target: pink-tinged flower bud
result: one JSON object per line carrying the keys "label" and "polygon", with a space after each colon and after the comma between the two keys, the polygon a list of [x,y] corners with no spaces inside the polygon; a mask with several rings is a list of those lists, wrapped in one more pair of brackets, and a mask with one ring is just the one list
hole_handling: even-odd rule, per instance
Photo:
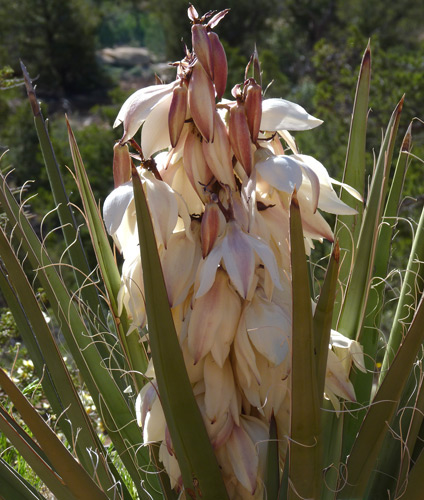
{"label": "pink-tinged flower bud", "polygon": [[190,111],[195,124],[204,138],[208,142],[212,142],[214,137],[215,96],[214,87],[212,81],[204,70],[202,65],[197,62],[193,67],[188,89],[188,95]]}
{"label": "pink-tinged flower bud", "polygon": [[195,364],[210,352],[218,365],[222,367],[230,352],[230,348],[235,336],[241,312],[241,300],[229,283],[228,275],[222,269],[218,269],[214,283],[208,292],[194,301],[193,308],[188,326],[188,348]]}
{"label": "pink-tinged flower bud", "polygon": [[261,86],[256,83],[254,79],[250,79],[247,88],[245,102],[245,107],[248,125],[252,140],[253,143],[256,143],[259,134],[260,126],[262,115],[262,91]]}
{"label": "pink-tinged flower bud", "polygon": [[131,180],[131,160],[128,147],[129,146],[125,145],[121,146],[119,142],[117,142],[114,147],[113,167],[114,187],[116,188],[121,185]]}
{"label": "pink-tinged flower bud", "polygon": [[250,134],[245,112],[244,104],[238,103],[231,108],[229,122],[229,135],[232,148],[237,159],[243,167],[249,177],[252,170],[252,155]]}
{"label": "pink-tinged flower bud", "polygon": [[208,21],[207,26],[211,29],[212,29],[217,26],[219,22],[223,19],[230,10],[230,9],[227,8],[217,13]]}
{"label": "pink-tinged flower bud", "polygon": [[236,190],[236,185],[232,162],[232,154],[227,130],[223,121],[216,111],[215,117],[214,140],[213,142],[207,142],[203,141],[202,146],[204,155],[208,165],[216,178],[221,184],[229,186],[232,190]]}
{"label": "pink-tinged flower bud", "polygon": [[176,87],[173,91],[173,95],[170,107],[168,118],[169,134],[172,148],[176,146],[180,137],[185,120],[187,111],[187,86],[182,82],[181,86]]}
{"label": "pink-tinged flower bud", "polygon": [[226,54],[223,46],[219,39],[218,35],[211,31],[208,35],[212,49],[213,57],[213,79],[218,100],[221,100],[224,94],[226,88],[228,71]]}
{"label": "pink-tinged flower bud", "polygon": [[192,22],[196,21],[199,17],[199,15],[197,11],[193,5],[191,4],[189,4],[189,6],[187,10],[187,13],[189,18]]}
{"label": "pink-tinged flower bud", "polygon": [[213,80],[214,76],[214,54],[212,50],[212,46],[207,32],[207,26],[200,24],[194,24],[192,27],[192,43],[193,49],[198,59],[198,60],[205,70],[209,77]]}
{"label": "pink-tinged flower bud", "polygon": [[196,191],[201,199],[205,201],[204,187],[208,185],[211,182],[213,175],[207,164],[203,154],[201,139],[196,130],[195,129],[188,133],[188,134],[185,142],[183,156],[184,167],[188,177],[193,187]]}
{"label": "pink-tinged flower bud", "polygon": [[205,210],[202,218],[201,229],[201,237],[202,257],[205,258],[209,253],[213,247],[219,235],[221,235],[225,228],[225,219],[221,210],[216,203],[209,203],[205,206]]}

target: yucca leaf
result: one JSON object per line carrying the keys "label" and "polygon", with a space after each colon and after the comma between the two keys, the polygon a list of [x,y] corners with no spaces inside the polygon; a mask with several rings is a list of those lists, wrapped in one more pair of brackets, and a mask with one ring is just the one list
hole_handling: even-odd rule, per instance
{"label": "yucca leaf", "polygon": [[158,387],[163,409],[188,496],[194,498],[224,500],[228,497],[216,459],[191,388],[169,306],[168,298],[149,210],[139,174],[134,167],[132,174],[142,263],[148,323],[149,339]]}
{"label": "yucca leaf", "polygon": [[321,415],[322,435],[323,464],[324,468],[329,467],[325,474],[325,481],[322,488],[322,500],[334,497],[334,493],[338,477],[337,465],[340,459],[341,441],[341,431],[343,423],[343,415],[337,416],[330,402],[323,399],[329,344],[337,284],[340,254],[338,242],[336,242],[328,265],[324,281],[314,314],[313,323],[316,359],[317,377],[317,388],[319,400],[324,409]]}
{"label": "yucca leaf", "polygon": [[424,449],[418,457],[414,465],[409,473],[407,482],[405,490],[402,490],[402,500],[417,500],[422,496],[423,488],[424,462]]}
{"label": "yucca leaf", "polygon": [[[390,167],[394,145],[403,104],[403,97],[396,107],[390,119],[377,160],[361,228],[352,273],[344,299],[337,329],[346,336],[359,341],[361,335],[371,281],[374,271],[378,233],[378,228],[383,214],[384,204],[387,192]],[[346,416],[343,449],[343,456],[348,455],[354,439],[366,412],[355,411],[355,416]],[[362,377],[358,383],[355,382],[356,373],[353,371],[352,378],[358,403],[368,405],[371,379],[367,379],[368,385],[364,383]],[[364,350],[365,368],[371,372],[375,371],[375,360],[371,353]]]}
{"label": "yucca leaf", "polygon": [[339,267],[340,251],[338,242],[336,241],[327,269],[324,281],[314,314],[313,323],[315,354],[317,373],[317,390],[320,403],[323,398],[328,352],[335,299],[337,288],[337,283]]}
{"label": "yucca leaf", "polygon": [[38,442],[40,446],[54,465],[57,472],[61,477],[64,483],[76,498],[86,498],[86,495],[93,499],[106,500],[107,496],[95,483],[87,472],[72,456],[64,446],[60,440],[26,399],[4,371],[0,369],[0,385],[9,397],[25,422],[31,430]]}
{"label": "yucca leaf", "polygon": [[337,414],[332,404],[329,400],[323,400],[322,421],[323,473],[322,483],[320,500],[335,500],[338,487],[338,483],[340,478],[341,458],[343,435],[344,413]]}
{"label": "yucca leaf", "polygon": [[388,430],[387,423],[392,420],[410,371],[424,338],[424,298],[422,297],[411,325],[395,357],[366,414],[347,461],[346,476],[349,480],[339,494],[339,498],[353,500],[362,498],[382,445],[385,435]]}
{"label": "yucca leaf", "polygon": [[[112,440],[121,458],[132,477],[141,498],[158,498],[159,485],[155,476],[149,473],[150,460],[148,450],[141,446],[143,440],[141,431],[135,421],[135,413],[108,370],[96,347],[77,306],[73,301],[66,286],[61,279],[55,267],[51,262],[43,246],[35,234],[33,229],[18,205],[3,177],[0,192],[0,202],[14,228],[14,233],[21,243],[33,268],[37,270],[37,276],[51,304],[52,309],[61,327],[69,348]],[[149,494],[143,489],[148,488]]]}
{"label": "yucca leaf", "polygon": [[[343,179],[343,182],[355,188],[360,194],[364,196],[365,178],[365,160],[367,119],[369,110],[368,106],[371,71],[371,54],[369,43],[363,55],[358,78],[351,121]],[[339,241],[341,256],[340,281],[343,287],[347,286],[349,280],[354,252],[359,235],[363,213],[363,203],[353,198],[342,188],[340,196],[342,201],[350,205],[354,202],[353,206],[359,214],[351,216],[346,215],[338,216],[334,233]],[[335,318],[337,319],[341,304],[341,297],[335,305]]]}
{"label": "yucca leaf", "polygon": [[123,350],[131,376],[134,380],[134,385],[137,393],[142,388],[145,382],[143,375],[147,367],[147,359],[136,328],[128,336],[129,324],[125,311],[118,317],[118,308],[116,300],[121,284],[120,275],[109,242],[99,210],[94,198],[74,134],[67,119],[68,134],[71,152],[77,177],[78,185],[83,204],[91,239],[105,287],[107,291],[112,310],[117,323],[116,328],[118,332],[121,346]]}
{"label": "yucca leaf", "polygon": [[269,440],[267,448],[267,454],[266,467],[264,481],[264,500],[271,499],[277,499],[280,485],[280,472],[277,428],[274,415],[271,416],[269,431]]}
{"label": "yucca leaf", "polygon": [[45,500],[45,498],[14,469],[0,457],[0,478],[1,490],[0,497],[5,500]]}
{"label": "yucca leaf", "polygon": [[288,499],[289,489],[288,491],[289,481],[290,459],[290,455],[289,448],[287,448],[286,458],[285,460],[283,469],[282,474],[280,487],[279,489],[278,500],[286,500]]}
{"label": "yucca leaf", "polygon": [[[396,496],[401,496],[402,493],[407,485],[409,471],[412,463],[411,459],[420,429],[424,420],[424,389],[423,380],[421,377],[417,392],[415,402],[412,408],[404,407],[401,404],[401,409],[399,410],[401,423],[405,420],[410,425],[404,425],[406,439],[404,443],[402,443],[402,457],[399,470],[397,476]],[[408,419],[404,413],[412,413],[411,417]],[[413,393],[413,389],[408,391],[409,395]]]}
{"label": "yucca leaf", "polygon": [[[61,417],[58,423],[69,442],[73,442],[79,459],[86,469],[91,475],[95,473],[105,490],[110,490],[113,494],[113,488],[119,475],[112,463],[106,463],[107,454],[100,441],[81,402],[66,366],[38,304],[37,300],[25,274],[6,238],[0,228],[0,254],[9,276],[13,276],[13,284],[7,279],[2,268],[0,275],[0,286],[7,301],[28,350],[34,363],[36,372],[41,381],[45,393],[56,415]],[[92,458],[92,453],[96,453],[100,459],[95,467]],[[129,493],[123,484],[122,492],[123,498],[129,498]],[[78,429],[78,439],[73,435],[74,429]]]}
{"label": "yucca leaf", "polygon": [[105,320],[103,306],[95,286],[87,286],[85,279],[91,272],[88,261],[80,236],[77,223],[69,203],[69,199],[65,189],[64,182],[56,158],[55,154],[46,126],[36,94],[29,75],[24,65],[21,60],[21,67],[23,74],[28,97],[34,117],[34,122],[51,188],[54,201],[60,221],[68,254],[74,269],[79,271],[74,271],[75,281],[81,289],[84,300],[99,317]]}
{"label": "yucca leaf", "polygon": [[418,298],[419,289],[416,285],[419,280],[424,278],[424,269],[422,265],[424,258],[424,211],[423,209],[415,234],[408,263],[399,298],[385,354],[382,365],[379,383],[383,381],[392,360],[397,350],[403,339],[404,333],[411,321],[414,313]]}
{"label": "yucca leaf", "polygon": [[[359,339],[368,358],[375,359],[380,329],[380,324],[384,301],[385,280],[388,270],[393,229],[397,222],[398,211],[400,205],[404,180],[408,163],[411,144],[411,127],[410,125],[404,138],[385,207],[382,221],[379,228],[374,268],[373,279],[368,299],[362,334]],[[356,385],[362,390],[356,394],[360,400],[365,400],[370,395],[374,374],[374,369],[366,373],[358,373]]]}
{"label": "yucca leaf", "polygon": [[292,361],[291,384],[291,419],[290,442],[289,499],[306,498],[316,498],[319,490],[321,475],[321,464],[320,459],[321,447],[319,403],[316,365],[315,367],[313,320],[303,233],[299,205],[294,193],[290,209],[290,245],[292,284]]}
{"label": "yucca leaf", "polygon": [[55,471],[43,459],[41,454],[36,450],[40,447],[27,435],[23,438],[21,429],[17,431],[18,424],[11,425],[10,421],[13,420],[0,404],[0,430],[18,451],[27,463],[42,480],[50,490],[54,493],[56,497],[65,500],[74,500],[75,497]]}
{"label": "yucca leaf", "polygon": [[355,259],[350,280],[343,303],[341,314],[338,323],[338,330],[349,338],[356,339],[359,334],[365,312],[366,301],[368,294],[369,284],[373,269],[378,230],[383,211],[383,204],[386,197],[391,159],[403,104],[403,97],[396,107],[390,119],[378,157],[372,181],[359,237]]}

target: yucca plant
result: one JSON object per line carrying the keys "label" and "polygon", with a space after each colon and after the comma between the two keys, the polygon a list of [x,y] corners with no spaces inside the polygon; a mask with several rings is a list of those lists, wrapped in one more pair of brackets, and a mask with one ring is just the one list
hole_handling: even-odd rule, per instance
{"label": "yucca plant", "polygon": [[[223,99],[227,72],[225,53],[213,29],[229,11],[199,15],[192,5],[187,12],[192,23],[192,48],[177,65],[177,80],[139,90],[124,103],[115,124],[124,126],[123,138],[114,147],[114,189],[104,204],[104,225],[97,201],[93,197],[74,134],[68,124],[70,146],[86,224],[98,266],[91,270],[79,233],[30,78],[23,67],[30,102],[75,283],[62,272],[64,263],[51,261],[46,241],[37,238],[25,210],[24,190],[17,198],[2,176],[0,202],[7,219],[0,232],[0,286],[28,348],[45,395],[57,420],[52,430],[4,371],[0,371],[1,396],[0,429],[58,499],[93,498],[311,499],[419,498],[422,459],[422,421],[423,409],[421,347],[424,335],[424,310],[421,294],[424,229],[420,217],[398,300],[387,304],[384,281],[391,267],[391,247],[411,145],[411,127],[407,130],[393,173],[391,168],[403,100],[397,105],[387,127],[368,188],[365,192],[365,144],[371,59],[369,46],[363,57],[354,104],[343,183],[333,180],[318,160],[300,153],[290,132],[311,129],[322,123],[296,104],[263,96],[258,54],[252,56],[243,83],[232,89],[233,101]],[[114,447],[105,447],[87,413],[34,290],[41,285],[70,352]],[[0,460],[1,496],[6,499],[44,498],[4,460]],[[311,289],[313,238],[335,241],[317,297]],[[379,357],[385,309],[396,308],[383,358]],[[104,227],[125,259],[120,272]],[[338,214],[334,232],[317,210]],[[133,138],[142,125],[141,146]],[[331,187],[341,185],[340,199]]]}

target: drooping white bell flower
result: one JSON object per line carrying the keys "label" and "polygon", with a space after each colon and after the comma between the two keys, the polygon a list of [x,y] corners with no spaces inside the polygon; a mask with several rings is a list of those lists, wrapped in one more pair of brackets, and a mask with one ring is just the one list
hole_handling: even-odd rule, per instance
{"label": "drooping white bell flower", "polygon": [[309,130],[321,125],[323,121],[309,114],[304,108],[297,104],[280,98],[273,98],[269,99],[264,99],[262,103],[262,118],[260,126],[260,130],[265,131],[277,131],[281,130],[296,131],[300,131]]}

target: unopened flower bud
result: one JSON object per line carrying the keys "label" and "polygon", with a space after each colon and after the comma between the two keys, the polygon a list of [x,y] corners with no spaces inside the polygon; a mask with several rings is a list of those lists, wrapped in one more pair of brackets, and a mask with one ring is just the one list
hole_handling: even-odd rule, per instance
{"label": "unopened flower bud", "polygon": [[121,145],[118,141],[114,147],[113,167],[114,187],[116,188],[121,185],[131,180],[131,160],[128,147],[127,145]]}
{"label": "unopened flower bud", "polygon": [[171,142],[171,146],[174,147],[177,145],[185,121],[187,109],[187,86],[182,82],[181,86],[176,87],[173,91],[173,95],[170,107],[168,118],[169,134]]}
{"label": "unopened flower bud", "polygon": [[225,219],[220,209],[216,203],[208,203],[205,207],[205,211],[202,218],[201,229],[201,237],[202,257],[205,258],[209,253],[213,247],[219,235],[222,234],[225,228]]}
{"label": "unopened flower bud", "polygon": [[205,70],[209,77],[213,80],[214,76],[214,66],[213,62],[214,56],[210,40],[208,36],[207,29],[206,25],[198,24],[194,24],[192,27],[192,43],[193,49],[198,59],[198,60]]}
{"label": "unopened flower bud", "polygon": [[249,129],[246,117],[244,105],[239,102],[231,108],[229,122],[229,135],[232,148],[237,159],[242,165],[248,176],[250,176],[252,169],[252,155],[250,135]]}
{"label": "unopened flower bud", "polygon": [[191,77],[189,82],[188,95],[190,110],[193,120],[205,140],[209,142],[213,141],[215,106],[215,93],[212,81],[205,71],[202,65],[197,62],[193,67]]}
{"label": "unopened flower bud", "polygon": [[188,6],[187,12],[189,19],[193,22],[197,20],[199,16],[198,12],[192,4],[189,4],[189,8]]}
{"label": "unopened flower bud", "polygon": [[245,107],[248,125],[252,140],[253,143],[256,143],[259,134],[260,126],[262,115],[262,90],[260,85],[258,85],[254,79],[250,79],[247,88],[245,102]]}
{"label": "unopened flower bud", "polygon": [[224,185],[228,185],[231,189],[236,190],[236,185],[232,162],[232,154],[227,130],[223,121],[217,112],[215,114],[214,141],[210,142],[203,141],[202,144],[203,152],[206,160],[211,170],[218,181]]}
{"label": "unopened flower bud", "polygon": [[213,177],[213,175],[205,160],[202,148],[201,139],[194,127],[188,134],[185,142],[183,155],[184,165],[187,175],[193,187],[196,191],[201,199],[205,201],[204,187],[210,183]]}
{"label": "unopened flower bud", "polygon": [[228,71],[226,54],[223,46],[219,39],[218,35],[211,31],[208,35],[210,42],[212,50],[213,56],[213,79],[218,100],[221,100],[224,94],[226,87]]}

